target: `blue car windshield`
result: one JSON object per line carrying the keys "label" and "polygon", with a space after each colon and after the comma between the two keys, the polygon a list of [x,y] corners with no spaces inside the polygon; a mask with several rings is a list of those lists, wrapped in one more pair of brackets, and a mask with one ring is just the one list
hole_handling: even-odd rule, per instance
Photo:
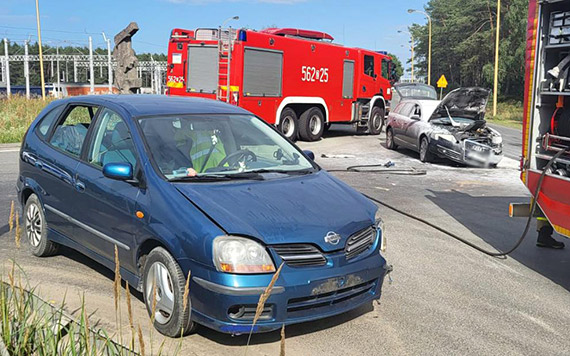
{"label": "blue car windshield", "polygon": [[285,139],[258,118],[248,115],[239,115],[202,114],[174,116],[148,117],[138,119],[153,161],[167,179],[179,179],[185,177],[223,176],[240,175],[249,172],[298,172],[315,170],[313,164]]}

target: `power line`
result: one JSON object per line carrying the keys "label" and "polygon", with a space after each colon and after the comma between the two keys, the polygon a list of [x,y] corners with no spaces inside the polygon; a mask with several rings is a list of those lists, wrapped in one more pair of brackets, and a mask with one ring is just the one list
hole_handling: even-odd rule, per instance
{"label": "power line", "polygon": [[[84,34],[99,35],[99,33],[95,33],[84,31],[85,32],[76,31],[56,30],[46,29],[42,29],[42,32],[52,32],[65,33],[80,34]],[[20,30],[29,30],[36,31],[36,29],[34,28],[18,27],[10,26],[0,25],[0,28],[4,28]]]}

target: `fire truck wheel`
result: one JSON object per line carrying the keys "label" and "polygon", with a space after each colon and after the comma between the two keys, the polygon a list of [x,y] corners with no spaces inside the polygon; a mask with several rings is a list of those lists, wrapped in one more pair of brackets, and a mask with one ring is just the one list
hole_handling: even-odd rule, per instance
{"label": "fire truck wheel", "polygon": [[299,132],[300,138],[306,141],[315,141],[321,138],[324,130],[325,123],[324,116],[322,112],[319,108],[315,107],[311,107],[301,114],[299,121]]}
{"label": "fire truck wheel", "polygon": [[370,119],[368,123],[368,130],[369,134],[373,135],[377,135],[381,133],[384,123],[384,117],[385,111],[381,108],[377,106],[373,107],[370,115]]}
{"label": "fire truck wheel", "polygon": [[294,110],[290,108],[286,108],[282,111],[280,119],[280,123],[278,127],[279,131],[285,136],[292,141],[294,141],[297,139],[298,131],[298,121],[297,116]]}

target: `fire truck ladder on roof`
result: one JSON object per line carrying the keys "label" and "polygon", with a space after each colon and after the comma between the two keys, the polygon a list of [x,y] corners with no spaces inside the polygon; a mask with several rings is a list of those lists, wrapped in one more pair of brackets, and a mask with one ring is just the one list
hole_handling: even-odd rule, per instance
{"label": "fire truck ladder on roof", "polygon": [[217,99],[223,101],[230,102],[231,87],[230,78],[231,53],[233,48],[233,39],[237,33],[235,29],[230,28],[228,29],[218,29],[218,78]]}

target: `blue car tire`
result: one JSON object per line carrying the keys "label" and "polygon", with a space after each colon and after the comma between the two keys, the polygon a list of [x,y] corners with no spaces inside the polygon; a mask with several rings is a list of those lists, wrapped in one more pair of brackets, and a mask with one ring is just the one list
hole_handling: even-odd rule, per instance
{"label": "blue car tire", "polygon": [[173,257],[163,247],[157,247],[151,251],[145,261],[143,278],[144,298],[148,313],[152,320],[156,329],[162,334],[171,337],[178,337],[186,335],[194,331],[197,325],[191,321],[191,304],[189,294],[186,306],[183,301],[185,293],[186,278],[180,267]]}
{"label": "blue car tire", "polygon": [[47,225],[44,211],[38,198],[35,194],[32,194],[26,202],[24,212],[25,234],[30,244],[32,252],[35,256],[42,257],[53,256],[57,251],[57,244],[52,241],[48,240],[47,233]]}

